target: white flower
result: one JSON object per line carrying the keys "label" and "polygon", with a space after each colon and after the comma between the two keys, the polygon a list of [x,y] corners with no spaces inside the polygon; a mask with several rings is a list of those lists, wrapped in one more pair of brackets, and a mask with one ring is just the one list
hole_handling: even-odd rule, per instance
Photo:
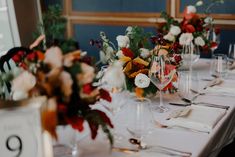
{"label": "white flower", "polygon": [[171,25],[170,29],[170,33],[176,36],[181,33],[181,31],[180,27],[172,25]]}
{"label": "white flower", "polygon": [[201,0],[200,0],[196,2],[196,6],[202,6],[203,5],[203,1]]}
{"label": "white flower", "polygon": [[207,24],[209,24],[213,22],[213,18],[208,16],[204,19],[204,22]]}
{"label": "white flower", "polygon": [[193,39],[193,37],[192,33],[185,33],[181,34],[181,35],[179,39],[180,45],[189,45]]}
{"label": "white flower", "polygon": [[118,45],[120,48],[127,47],[128,49],[130,42],[129,37],[127,36],[119,35],[119,37],[118,35],[116,39],[118,43]]}
{"label": "white flower", "polygon": [[15,100],[19,100],[25,98],[29,97],[28,96],[28,92],[34,87],[36,83],[36,79],[34,75],[33,75],[27,71],[22,72],[18,77],[16,77],[12,82],[12,89],[13,99]]}
{"label": "white flower", "polygon": [[54,68],[62,67],[63,63],[63,54],[60,48],[55,46],[56,47],[52,47],[48,49],[45,53],[45,57],[44,61],[45,63],[50,65],[53,69]]}
{"label": "white flower", "polygon": [[102,51],[99,51],[99,55],[101,63],[106,64],[107,62],[106,57],[104,51],[100,50]]}
{"label": "white flower", "polygon": [[149,57],[151,53],[150,52],[148,49],[144,48],[140,48],[139,50],[140,52],[140,56],[145,59]]}
{"label": "white flower", "polygon": [[145,88],[149,86],[150,82],[150,80],[148,76],[144,74],[140,73],[135,77],[135,85],[140,88]]}
{"label": "white flower", "polygon": [[197,11],[195,6],[190,5],[188,6],[187,7],[187,14],[193,13],[197,13],[195,12]]}
{"label": "white flower", "polygon": [[199,46],[204,46],[205,44],[205,42],[202,37],[198,36],[198,37],[194,39],[195,44]]}
{"label": "white flower", "polygon": [[175,36],[169,32],[168,34],[164,35],[164,37],[163,37],[165,40],[172,41],[172,42],[175,41]]}
{"label": "white flower", "polygon": [[134,29],[130,26],[128,26],[126,30],[126,35],[128,35],[128,36],[132,34],[132,29]]}
{"label": "white flower", "polygon": [[117,61],[115,62],[114,63],[114,64],[109,67],[105,72],[103,77],[102,80],[103,83],[108,83],[106,84],[110,87],[115,87],[119,88],[123,87],[123,86],[125,83],[125,76],[122,69],[123,69],[122,64],[121,62]]}
{"label": "white flower", "polygon": [[124,57],[123,51],[121,50],[119,50],[116,54],[116,55],[119,59],[123,57]]}

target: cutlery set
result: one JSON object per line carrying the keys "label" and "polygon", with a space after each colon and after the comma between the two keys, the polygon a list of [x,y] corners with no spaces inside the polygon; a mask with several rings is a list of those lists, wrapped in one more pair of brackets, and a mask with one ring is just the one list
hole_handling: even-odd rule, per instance
{"label": "cutlery set", "polygon": [[141,151],[148,152],[154,152],[161,153],[166,155],[182,157],[189,157],[193,154],[190,152],[188,152],[175,149],[163,146],[157,145],[148,145],[140,140],[135,138],[130,138],[129,141],[132,144],[138,147],[134,148],[130,148],[120,147],[113,147],[113,151],[117,151],[130,154],[131,153],[136,153]]}

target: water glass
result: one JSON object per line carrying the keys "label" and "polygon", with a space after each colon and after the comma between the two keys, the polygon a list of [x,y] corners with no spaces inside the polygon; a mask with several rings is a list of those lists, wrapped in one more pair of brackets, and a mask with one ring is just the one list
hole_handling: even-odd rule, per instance
{"label": "water glass", "polygon": [[226,55],[224,54],[215,54],[212,56],[212,60],[210,69],[210,73],[212,76],[222,78],[226,76],[228,68],[228,60]]}
{"label": "water glass", "polygon": [[187,69],[191,67],[194,63],[198,61],[200,57],[200,53],[199,46],[195,45],[194,46],[191,42],[189,45],[184,45],[183,48],[182,56],[183,62],[183,66]]}
{"label": "water glass", "polygon": [[133,137],[134,138],[141,139],[147,135],[151,133],[152,129],[154,128],[153,117],[150,107],[151,101],[148,99],[144,98],[140,99],[136,98],[129,102],[130,103],[128,109],[128,116],[127,121],[128,119],[127,126],[127,130]]}
{"label": "water glass", "polygon": [[197,72],[187,71],[183,71],[179,72],[178,86],[179,96],[182,97],[190,98],[193,94],[191,91],[192,90],[199,91],[200,85],[200,81],[198,75],[198,73]]}

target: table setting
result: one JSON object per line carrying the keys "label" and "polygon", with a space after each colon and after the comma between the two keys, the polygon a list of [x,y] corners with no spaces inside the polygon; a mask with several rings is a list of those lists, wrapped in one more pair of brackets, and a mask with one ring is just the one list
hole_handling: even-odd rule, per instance
{"label": "table setting", "polygon": [[[13,135],[4,134],[5,146],[3,151],[5,156],[12,153],[17,153],[16,157],[31,157],[35,152],[39,153],[38,157],[151,157],[159,156],[164,157],[174,156],[185,157],[199,157],[203,156],[216,157],[223,147],[230,143],[235,138],[235,98],[234,45],[230,44],[228,55],[213,53],[220,41],[219,34],[214,32],[213,20],[208,21],[207,17],[200,17],[195,10],[203,4],[200,0],[196,4],[187,6],[184,11],[182,21],[178,21],[166,13],[162,12],[161,17],[165,20],[160,26],[157,33],[147,32],[139,26],[130,26],[121,34],[116,36],[116,41],[111,41],[105,32],[100,32],[100,39],[91,39],[90,44],[100,50],[100,60],[95,63],[86,51],[78,50],[64,53],[59,45],[52,45],[43,50],[38,49],[40,43],[45,43],[45,36],[41,34],[29,48],[17,47],[10,50],[11,54],[10,60],[15,63],[12,68],[2,59],[10,57],[4,55],[1,59],[0,94],[0,115],[5,120],[0,127],[0,132],[6,133],[5,128],[18,128],[10,130]],[[31,121],[24,125],[34,126],[38,137],[21,138],[24,131],[13,119],[8,125],[6,113],[12,111],[10,115],[17,115],[23,118],[26,108],[31,106],[37,105],[35,125]],[[211,50],[211,59],[200,59],[200,51]],[[24,143],[31,140],[36,143],[31,152],[24,148]],[[41,104],[34,98],[43,97]]]}

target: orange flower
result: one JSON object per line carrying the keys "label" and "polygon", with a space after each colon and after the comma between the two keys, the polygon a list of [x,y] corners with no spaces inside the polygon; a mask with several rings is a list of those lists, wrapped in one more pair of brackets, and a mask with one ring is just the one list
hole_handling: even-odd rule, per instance
{"label": "orange flower", "polygon": [[144,97],[143,94],[144,94],[144,90],[141,88],[136,87],[135,89],[135,93],[138,99],[139,98],[143,98]]}
{"label": "orange flower", "polygon": [[40,51],[36,51],[37,56],[38,60],[43,61],[45,57],[44,54],[45,53],[43,53]]}

